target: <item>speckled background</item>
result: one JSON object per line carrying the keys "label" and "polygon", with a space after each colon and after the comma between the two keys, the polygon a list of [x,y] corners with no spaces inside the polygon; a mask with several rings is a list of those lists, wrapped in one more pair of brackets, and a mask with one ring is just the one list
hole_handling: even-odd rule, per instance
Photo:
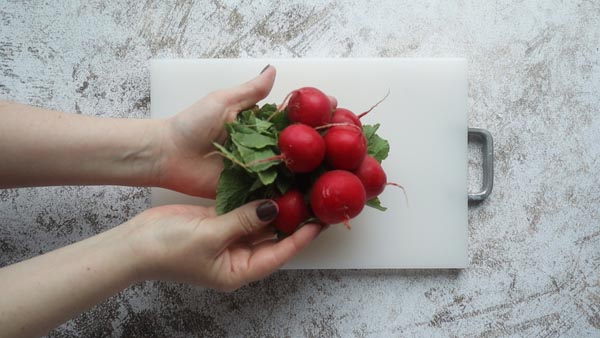
{"label": "speckled background", "polygon": [[[463,56],[469,60],[469,125],[490,129],[496,140],[495,190],[487,202],[469,208],[470,267],[463,271],[285,271],[228,295],[190,286],[153,282],[136,285],[51,332],[50,337],[298,337],[468,337],[600,337],[600,30],[600,1],[385,1],[329,3],[310,1],[282,4],[264,1],[179,1],[168,4],[156,1],[85,1],[0,1],[0,98],[83,114],[137,118],[149,116],[149,59],[156,57],[325,57],[390,56],[413,57]],[[60,187],[0,190],[0,267],[88,237],[119,224],[148,207],[149,189],[121,187]],[[470,168],[472,189],[476,189],[478,157],[473,147]]]}

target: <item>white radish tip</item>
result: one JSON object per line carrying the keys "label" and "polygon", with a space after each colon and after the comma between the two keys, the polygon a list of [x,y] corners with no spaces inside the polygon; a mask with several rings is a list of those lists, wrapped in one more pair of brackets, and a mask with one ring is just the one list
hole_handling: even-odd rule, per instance
{"label": "white radish tip", "polygon": [[348,218],[346,218],[343,223],[347,230],[351,230],[352,228],[351,224],[350,223]]}

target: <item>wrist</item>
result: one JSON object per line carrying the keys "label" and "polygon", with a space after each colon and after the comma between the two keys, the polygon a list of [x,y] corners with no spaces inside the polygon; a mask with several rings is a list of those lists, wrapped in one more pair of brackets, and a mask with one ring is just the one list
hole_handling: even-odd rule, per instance
{"label": "wrist", "polygon": [[165,160],[163,148],[164,144],[164,135],[166,128],[166,121],[157,119],[144,119],[135,121],[138,125],[136,136],[132,148],[126,151],[121,155],[121,159],[130,169],[130,182],[125,185],[135,185],[151,187],[156,187],[161,186],[161,169]]}
{"label": "wrist", "polygon": [[133,283],[149,280],[160,279],[163,273],[164,267],[164,246],[159,243],[160,232],[157,233],[156,227],[157,223],[156,214],[150,209],[138,215],[126,222],[115,228],[114,238],[116,238],[120,246],[120,251],[126,259],[126,264],[129,268],[130,275],[128,276]]}
{"label": "wrist", "polygon": [[136,226],[135,218],[114,228],[102,234],[102,238],[103,246],[108,249],[109,255],[113,258],[115,266],[120,266],[119,270],[125,283],[131,285],[149,279],[151,274],[150,272],[152,259],[148,251],[142,244],[143,240],[143,232]]}

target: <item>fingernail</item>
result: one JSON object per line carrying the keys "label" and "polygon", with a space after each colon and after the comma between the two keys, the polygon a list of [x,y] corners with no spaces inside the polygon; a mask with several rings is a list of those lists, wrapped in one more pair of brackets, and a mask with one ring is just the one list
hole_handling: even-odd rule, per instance
{"label": "fingernail", "polygon": [[265,66],[260,73],[261,74],[265,72],[271,65],[269,64]]}
{"label": "fingernail", "polygon": [[272,201],[268,200],[268,201],[263,202],[256,208],[256,212],[259,219],[264,222],[268,222],[274,220],[276,217],[278,213],[278,208],[276,204]]}

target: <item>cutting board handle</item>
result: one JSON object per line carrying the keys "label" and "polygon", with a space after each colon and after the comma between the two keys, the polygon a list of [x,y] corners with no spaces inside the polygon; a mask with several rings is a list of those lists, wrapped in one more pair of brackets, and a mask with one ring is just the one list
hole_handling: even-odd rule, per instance
{"label": "cutting board handle", "polygon": [[493,139],[491,134],[488,130],[477,128],[468,128],[468,137],[469,139],[473,138],[478,140],[482,143],[483,163],[483,182],[481,190],[478,192],[468,194],[468,198],[469,202],[477,202],[485,200],[491,193],[493,186],[493,161],[494,157],[493,152]]}

